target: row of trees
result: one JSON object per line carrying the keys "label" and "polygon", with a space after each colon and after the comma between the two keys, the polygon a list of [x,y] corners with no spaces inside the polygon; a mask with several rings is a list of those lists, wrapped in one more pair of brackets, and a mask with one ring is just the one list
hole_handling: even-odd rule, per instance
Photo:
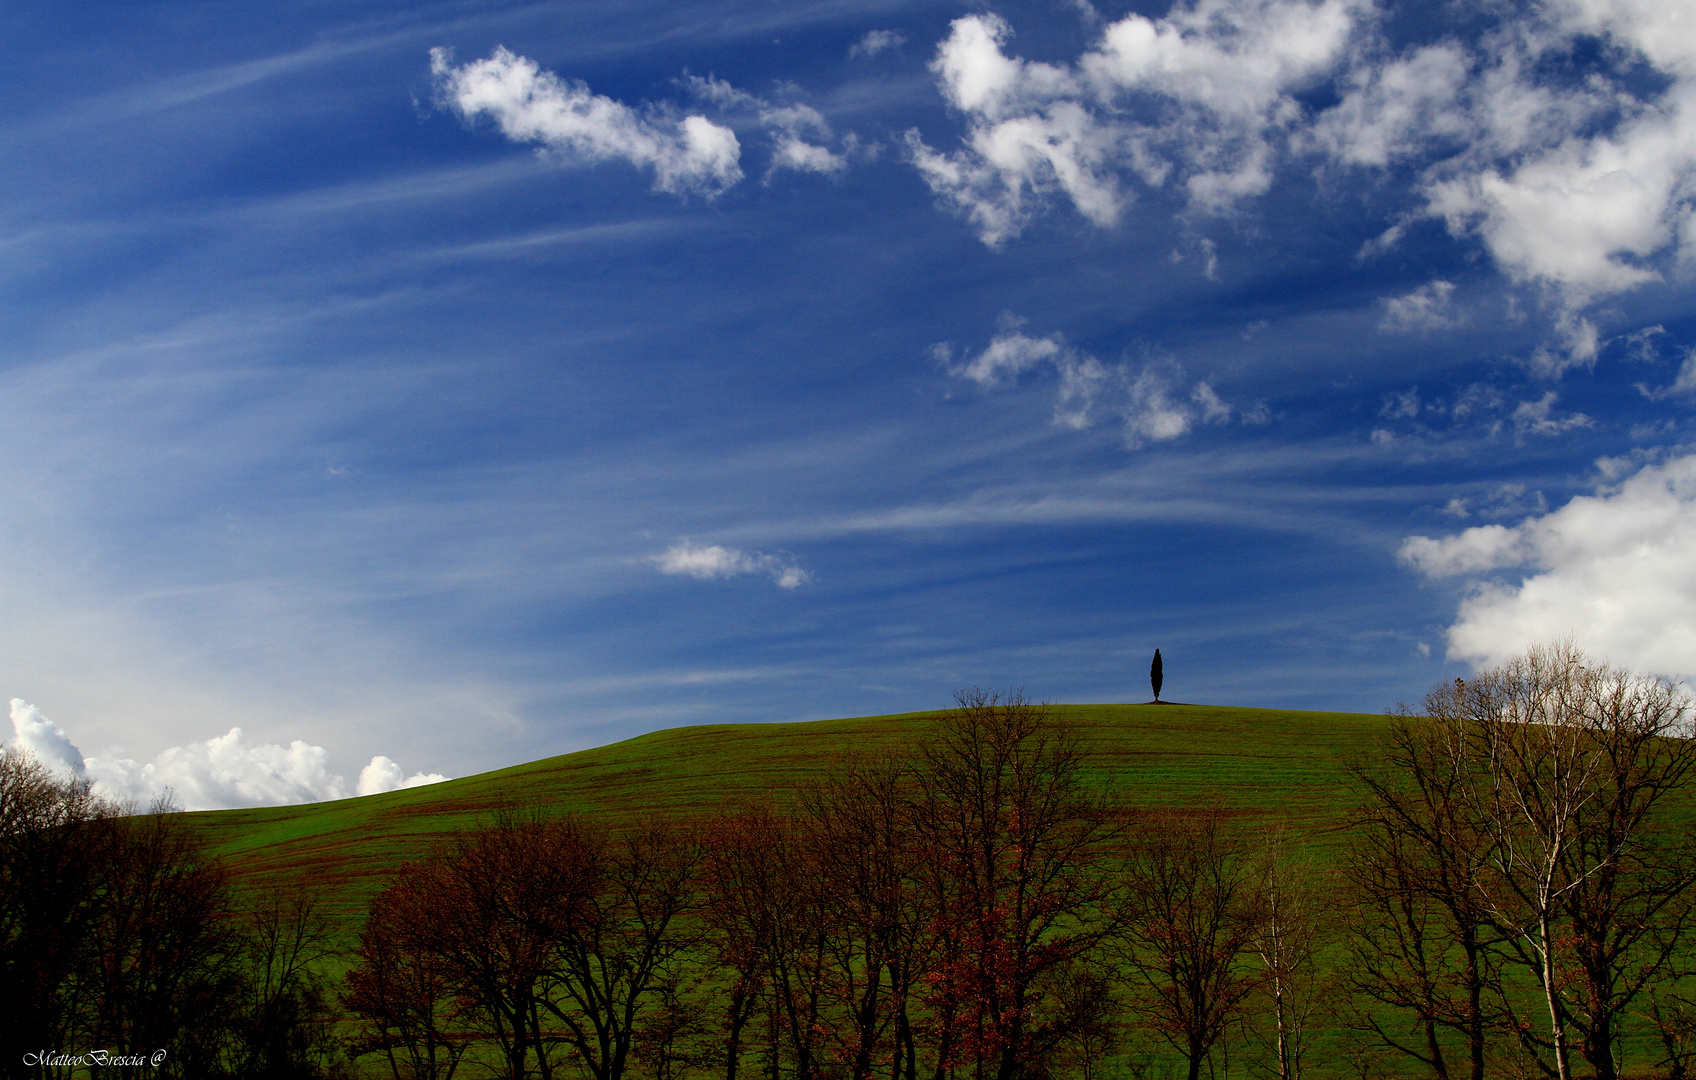
{"label": "row of trees", "polygon": [[1311,1011],[1316,929],[1310,886],[1269,849],[1248,851],[1218,813],[1117,813],[1088,782],[1077,736],[1024,699],[969,692],[916,760],[861,760],[802,796],[789,812],[753,806],[724,815],[697,832],[637,832],[615,839],[585,822],[508,814],[409,869],[374,900],[344,1001],[366,1024],[361,1053],[380,1054],[395,1077],[450,1078],[474,1042],[494,1052],[510,1080],[567,1069],[616,1080],[633,1064],[658,1080],[684,1075],[921,1080],[1016,1080],[1070,1070],[1094,1080],[1132,1027],[1176,1053],[1196,1080],[1255,1000],[1265,1001],[1281,1076],[1298,1074]]}
{"label": "row of trees", "polygon": [[805,796],[794,815],[747,807],[692,833],[638,832],[615,839],[582,821],[506,816],[417,865],[376,898],[349,984],[348,1007],[368,1019],[369,1049],[384,1052],[396,1076],[448,1077],[465,1047],[451,1032],[475,1035],[499,1050],[508,1077],[551,1076],[564,1061],[600,1080],[618,1080],[635,1057],[663,1080],[687,1070],[811,1077],[830,1071],[908,1080],[956,1073],[1008,1080],[1077,1026],[1062,992],[1069,972],[1102,941],[1115,920],[1104,865],[1119,827],[1083,782],[1077,741],[1027,702],[975,694],[917,762],[861,762]]}
{"label": "row of trees", "polygon": [[1076,737],[1028,701],[970,692],[916,760],[859,761],[788,808],[744,807],[693,833],[638,833],[615,840],[582,822],[507,817],[411,869],[374,903],[347,1001],[397,1076],[449,1077],[473,1041],[496,1047],[512,1080],[568,1068],[615,1080],[632,1064],[660,1080],[682,1076],[1012,1080],[1069,1071],[1094,1080],[1106,1065],[1143,1072],[1160,1049],[1193,1080],[1249,1050],[1258,1070],[1287,1080],[1304,1074],[1317,1047],[1366,1075],[1571,1075],[1578,1060],[1599,1080],[1618,1077],[1628,1029],[1655,1041],[1664,1076],[1686,1077],[1696,1055],[1690,931],[1696,920],[1696,860],[1687,797],[1696,756],[1689,700],[1678,686],[1593,663],[1562,645],[1432,692],[1421,711],[1397,716],[1386,748],[1349,766],[1360,804],[1341,865],[1324,875],[1288,855],[1276,833],[1247,837],[1216,811],[1122,813],[1098,797]]}
{"label": "row of trees", "polygon": [[[404,869],[374,899],[338,994],[319,972],[330,958],[325,923],[303,895],[275,895],[259,909],[234,905],[222,869],[165,806],[128,817],[13,752],[0,757],[0,1015],[7,1047],[166,1049],[165,1062],[84,1068],[75,1075],[314,1076],[354,1067],[412,1080],[489,1072],[508,1077],[681,1080],[1035,1080],[1167,1074],[1302,1076],[1320,1063],[1364,1076],[1617,1076],[1627,1035],[1658,1038],[1661,1075],[1683,1079],[1696,1055],[1690,931],[1696,919],[1696,848],[1689,829],[1691,771],[1696,759],[1688,700],[1672,685],[1593,664],[1563,646],[1434,691],[1420,712],[1397,716],[1387,746],[1350,766],[1359,808],[1341,860],[1324,873],[1290,853],[1276,831],[1249,834],[1220,811],[1194,807],[1132,813],[1105,800],[1075,733],[1023,698],[970,692],[914,758],[857,761],[786,805],[743,806],[693,828],[610,831],[593,821],[509,811]],[[11,1053],[4,1075],[71,1076],[56,1060]]]}
{"label": "row of trees", "polygon": [[[165,803],[135,815],[94,796],[85,782],[62,780],[21,751],[0,748],[0,1047],[0,1075],[11,1077],[125,1076],[291,1078],[311,1074],[338,1055],[331,1024],[332,997],[316,970],[331,945],[315,904],[300,894],[278,894],[259,909],[235,905],[222,867]],[[91,1057],[79,1067],[70,1063],[79,1053],[108,1050],[104,1065]]]}

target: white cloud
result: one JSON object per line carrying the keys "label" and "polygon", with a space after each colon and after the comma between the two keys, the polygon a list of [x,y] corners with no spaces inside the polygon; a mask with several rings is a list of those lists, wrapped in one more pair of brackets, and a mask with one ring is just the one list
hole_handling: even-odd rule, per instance
{"label": "white cloud", "polygon": [[1421,332],[1450,327],[1457,321],[1452,302],[1455,286],[1446,280],[1434,280],[1406,294],[1381,300],[1383,316],[1378,328],[1382,331],[1401,332]]}
{"label": "white cloud", "polygon": [[997,386],[1005,380],[1044,363],[1053,363],[1069,351],[1058,334],[1035,339],[1017,331],[1008,316],[1004,315],[1002,329],[983,352],[952,369],[952,373],[987,387]]}
{"label": "white cloud", "polygon": [[82,778],[85,774],[84,762],[80,751],[62,729],[47,718],[33,705],[21,699],[13,698],[10,702],[10,717],[13,729],[13,737],[8,744],[29,751],[37,761],[63,778]]}
{"label": "white cloud", "polygon": [[801,103],[779,104],[742,90],[725,81],[714,77],[687,76],[677,81],[691,93],[725,111],[753,114],[771,137],[773,150],[766,176],[784,169],[833,175],[847,168],[848,156],[860,143],[851,133],[842,140],[843,152],[832,151],[825,143],[832,138],[831,126],[816,109]]}
{"label": "white cloud", "polygon": [[1201,409],[1201,417],[1204,422],[1219,423],[1228,421],[1233,411],[1232,407],[1224,402],[1206,380],[1197,383],[1191,394],[1191,400]]}
{"label": "white cloud", "polygon": [[1416,418],[1421,411],[1422,403],[1417,387],[1405,391],[1385,396],[1379,414],[1382,417],[1394,419],[1399,418]]}
{"label": "white cloud", "polygon": [[379,755],[372,758],[369,764],[362,769],[357,782],[356,793],[361,796],[428,785],[445,781],[447,777],[438,773],[416,773],[408,777],[399,765],[386,756]]}
{"label": "white cloud", "polygon": [[1149,186],[1161,186],[1175,169],[1182,176],[1193,209],[1219,213],[1270,189],[1275,152],[1270,136],[1289,128],[1302,114],[1291,93],[1337,65],[1365,5],[1351,0],[1197,0],[1177,5],[1159,21],[1133,14],[1105,27],[1097,45],[1070,67],[1026,61],[1004,53],[1013,29],[993,13],[957,19],[931,65],[946,98],[968,121],[963,147],[950,153],[932,150],[914,133],[907,134],[910,157],[935,194],[972,220],[985,243],[994,246],[1020,233],[1030,215],[1053,194],[1064,195],[1083,216],[1103,227],[1115,225],[1128,198],[1119,175],[1128,171]]}
{"label": "white cloud", "polygon": [[1682,363],[1673,382],[1665,387],[1652,388],[1643,383],[1638,383],[1637,387],[1643,396],[1653,401],[1660,401],[1669,397],[1689,395],[1696,392],[1696,349],[1687,349]]}
{"label": "white cloud", "polygon": [[[1452,233],[1478,236],[1511,280],[1546,287],[1568,311],[1661,277],[1654,260],[1667,251],[1684,260],[1692,253],[1684,229],[1696,191],[1696,49],[1689,4],[1644,0],[1555,0],[1527,19],[1482,41],[1470,81],[1464,88],[1468,142],[1463,151],[1427,171],[1427,211],[1445,219]],[[1669,80],[1664,92],[1636,90],[1600,74],[1576,85],[1552,86],[1537,75],[1549,58],[1560,60],[1582,34],[1597,37],[1627,54],[1635,53]]]}
{"label": "white cloud", "polygon": [[1522,564],[1526,559],[1518,530],[1493,524],[1469,528],[1457,536],[1440,539],[1418,536],[1406,538],[1399,552],[1400,559],[1430,577],[1444,577],[1482,572]]}
{"label": "white cloud", "polygon": [[1269,137],[1301,119],[1293,92],[1337,67],[1368,5],[1350,0],[1198,0],[1176,4],[1162,20],[1131,14],[1107,27],[1098,45],[1080,63],[1100,101],[1152,94],[1171,114],[1164,124],[1141,133],[1162,144],[1184,172],[1192,206],[1215,213],[1270,189],[1273,148]]}
{"label": "white cloud", "polygon": [[1246,423],[1264,423],[1267,418],[1263,405],[1241,412],[1221,398],[1208,381],[1198,381],[1185,390],[1183,368],[1167,360],[1153,359],[1133,374],[1128,365],[1105,365],[1096,358],[1068,345],[1059,333],[1037,338],[1021,332],[1022,321],[1004,312],[998,331],[983,352],[955,361],[952,348],[943,344],[933,346],[932,353],[954,376],[970,380],[985,388],[998,388],[1030,370],[1052,368],[1059,381],[1055,402],[1054,424],[1079,430],[1091,426],[1093,411],[1118,415],[1123,422],[1127,446],[1133,449],[1183,436],[1197,423],[1226,423],[1236,414]]}
{"label": "white cloud", "polygon": [[1432,141],[1457,138],[1471,133],[1473,123],[1463,107],[1462,94],[1470,75],[1471,61],[1457,45],[1447,43],[1423,47],[1379,65],[1361,64],[1346,76],[1343,99],[1316,120],[1306,137],[1310,146],[1346,165],[1381,167],[1429,150]]}
{"label": "white cloud", "polygon": [[1064,192],[1079,212],[1102,227],[1117,222],[1124,200],[1112,167],[1123,151],[1121,133],[1099,122],[1082,98],[1083,90],[1074,73],[1048,64],[1028,62],[1005,55],[1001,47],[1013,32],[1002,17],[986,13],[957,19],[931,66],[950,105],[965,115],[969,123],[964,148],[949,154],[933,151],[913,131],[906,134],[909,156],[934,193],[975,222],[981,239],[993,247],[1020,233],[1031,211],[1052,191]]}
{"label": "white cloud", "polygon": [[762,108],[761,119],[773,133],[774,149],[770,169],[774,171],[785,168],[829,175],[841,172],[848,165],[845,157],[832,151],[820,143],[807,141],[809,137],[816,139],[830,137],[830,128],[820,113],[804,104]]}
{"label": "white cloud", "polygon": [[1446,538],[1411,537],[1402,545],[1402,559],[1430,577],[1467,576],[1520,567],[1526,572],[1517,583],[1486,580],[1475,583],[1448,632],[1450,656],[1485,665],[1499,663],[1531,646],[1570,634],[1588,652],[1632,668],[1696,678],[1696,454],[1642,467],[1628,479],[1510,528],[1497,525],[1480,526]]}
{"label": "white cloud", "polygon": [[1173,381],[1168,373],[1151,364],[1143,368],[1128,384],[1128,404],[1124,412],[1125,437],[1128,447],[1139,448],[1146,443],[1174,439],[1187,433],[1194,419],[1193,412],[1181,398],[1174,399]]}
{"label": "white cloud", "polygon": [[581,82],[564,80],[502,47],[487,58],[454,68],[448,50],[433,49],[430,56],[440,100],[469,121],[488,115],[505,136],[515,141],[539,143],[568,162],[582,164],[621,161],[654,171],[654,187],[660,191],[717,193],[741,180],[739,141],[731,130],[696,114],[677,119],[656,113],[644,114],[606,96],[594,94]]}
{"label": "white cloud", "polygon": [[899,30],[871,30],[850,47],[848,54],[849,58],[869,58],[891,49],[898,48],[907,41],[907,36]]}
{"label": "white cloud", "polygon": [[1553,408],[1558,398],[1556,391],[1547,391],[1539,400],[1521,402],[1512,413],[1511,419],[1517,436],[1529,434],[1551,436],[1575,429],[1593,426],[1593,420],[1583,413],[1558,414]]}
{"label": "white cloud", "polygon": [[[1018,235],[1047,203],[1062,199],[1099,227],[1114,227],[1140,184],[1157,188],[1174,177],[1183,185],[1191,212],[1224,213],[1270,191],[1281,164],[1305,160],[1320,169],[1411,167],[1413,202],[1362,255],[1394,246],[1419,217],[1441,219],[1453,235],[1478,240],[1505,277],[1550,301],[1558,343],[1532,357],[1539,374],[1552,377],[1595,360],[1595,328],[1578,314],[1600,299],[1665,278],[1671,265],[1696,265],[1696,41],[1687,0],[1561,0],[1502,8],[1471,37],[1394,49],[1380,29],[1381,7],[1367,0],[1178,0],[1163,17],[1130,14],[1112,23],[1072,62],[1038,63],[1008,52],[1013,28],[996,14],[957,18],[931,64],[942,94],[965,122],[959,146],[936,149],[909,131],[908,157],[939,200],[971,221],[980,238],[993,248]],[[1382,329],[1421,331],[1454,324],[1451,282],[1435,281],[1407,295],[1385,299]],[[1552,76],[1595,37],[1625,62],[1576,81]],[[1299,94],[1329,80],[1339,96],[1328,108],[1304,105]],[[1622,74],[1635,57],[1661,78],[1644,81]]]}
{"label": "white cloud", "polygon": [[[14,698],[10,704],[14,736],[9,745],[27,749],[41,762],[63,776],[89,779],[99,794],[140,807],[169,791],[184,809],[197,810],[304,803],[350,796],[344,779],[328,770],[326,749],[296,739],[286,747],[273,744],[245,745],[239,726],[218,737],[165,750],[148,764],[121,757],[85,757],[66,733],[28,702]],[[356,794],[363,795],[446,780],[441,774],[415,774],[408,778],[390,758],[379,755],[361,772]]]}
{"label": "white cloud", "polygon": [[1463,519],[1474,516],[1489,519],[1495,519],[1544,513],[1547,509],[1547,500],[1541,491],[1529,491],[1524,484],[1502,482],[1481,497],[1473,498],[1452,497],[1442,510],[1444,514]]}
{"label": "white cloud", "polygon": [[1622,292],[1660,276],[1643,261],[1676,243],[1681,212],[1687,209],[1696,173],[1696,86],[1690,86],[1662,107],[1651,109],[1613,133],[1586,138],[1573,135],[1511,167],[1488,166],[1432,185],[1428,191],[1432,211],[1446,219],[1453,232],[1477,232],[1497,263],[1514,280],[1552,286],[1571,305],[1582,306],[1595,297]]}
{"label": "white cloud", "polygon": [[662,574],[687,576],[700,580],[713,580],[758,573],[768,574],[780,588],[793,589],[811,581],[811,574],[802,568],[792,559],[779,555],[755,552],[750,553],[720,545],[697,545],[685,538],[671,545],[665,552],[645,560],[656,565]]}

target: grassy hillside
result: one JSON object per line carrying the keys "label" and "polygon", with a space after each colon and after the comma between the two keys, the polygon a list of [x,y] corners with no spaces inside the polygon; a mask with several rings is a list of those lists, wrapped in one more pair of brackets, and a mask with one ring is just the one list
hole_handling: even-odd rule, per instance
{"label": "grassy hillside", "polygon": [[[476,825],[502,804],[536,804],[622,823],[696,820],[770,793],[780,800],[857,753],[913,753],[923,742],[940,712],[799,723],[698,726],[652,733],[625,742],[406,791],[326,803],[188,815],[226,859],[244,893],[302,879],[326,888],[336,911],[351,927],[390,872],[457,830]],[[1342,763],[1373,744],[1386,727],[1385,717],[1180,705],[1060,705],[1053,712],[1079,728],[1090,751],[1091,779],[1135,806],[1217,806],[1253,820],[1287,821],[1301,843],[1324,849],[1334,837],[1349,804]]]}
{"label": "grassy hillside", "polygon": [[[300,880],[322,888],[349,946],[361,923],[368,900],[397,868],[460,830],[480,825],[502,806],[534,806],[600,818],[615,827],[664,821],[687,824],[766,796],[781,802],[858,754],[914,755],[944,713],[934,712],[789,724],[712,725],[661,731],[612,745],[407,791],[330,803],[186,815],[230,865],[238,890],[250,896]],[[1287,845],[1328,862],[1340,845],[1355,796],[1346,780],[1346,762],[1376,748],[1390,726],[1384,716],[1170,705],[1059,705],[1052,713],[1077,727],[1088,749],[1088,779],[1129,807],[1219,808],[1251,826],[1284,824]],[[1318,1036],[1313,1076],[1341,1077],[1356,1037],[1329,1029]],[[1679,794],[1677,812],[1696,820],[1696,789]],[[1638,1034],[1631,1054],[1643,1061],[1650,1045]]]}

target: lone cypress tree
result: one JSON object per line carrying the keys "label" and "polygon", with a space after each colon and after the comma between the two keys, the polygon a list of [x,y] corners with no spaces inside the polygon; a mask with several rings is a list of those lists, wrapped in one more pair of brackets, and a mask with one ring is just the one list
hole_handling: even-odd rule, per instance
{"label": "lone cypress tree", "polygon": [[1160,651],[1157,647],[1154,655],[1150,670],[1150,676],[1155,702],[1159,703],[1163,680],[1163,665]]}

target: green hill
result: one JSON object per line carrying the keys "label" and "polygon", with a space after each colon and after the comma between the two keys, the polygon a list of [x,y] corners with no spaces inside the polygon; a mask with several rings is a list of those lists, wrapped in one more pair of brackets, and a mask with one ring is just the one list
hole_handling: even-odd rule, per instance
{"label": "green hill", "polygon": [[[367,900],[396,868],[458,830],[477,825],[502,805],[533,805],[620,822],[690,822],[768,795],[780,802],[855,754],[912,754],[920,747],[940,712],[795,723],[696,726],[651,733],[623,742],[420,788],[336,802],[187,814],[229,864],[238,891],[253,892],[300,880],[324,889],[335,913],[354,926]],[[1384,716],[1166,705],[1053,705],[1053,714],[1077,726],[1087,743],[1092,779],[1133,806],[1216,806],[1252,821],[1287,822],[1297,843],[1324,851],[1334,842],[1351,800],[1344,781],[1344,761],[1373,745],[1388,725]]]}
{"label": "green hill", "polygon": [[[299,881],[320,890],[346,945],[351,946],[370,899],[396,869],[462,830],[483,824],[502,807],[529,807],[596,818],[612,826],[697,822],[756,799],[785,802],[856,755],[917,755],[943,711],[799,723],[697,726],[652,733],[619,743],[406,791],[327,803],[184,815],[227,863],[238,893],[254,899]],[[1310,853],[1321,866],[1338,855],[1356,797],[1347,780],[1346,763],[1376,749],[1390,728],[1387,716],[1165,705],[1051,705],[1052,716],[1075,726],[1085,741],[1088,780],[1129,808],[1219,809],[1246,827],[1284,826],[1286,851]],[[1316,1033],[1312,1075],[1346,1076],[1359,1036],[1327,1028]],[[1670,810],[1687,821],[1696,817],[1696,791],[1678,792]],[[1629,1057],[1650,1061],[1651,1043],[1639,1030],[1628,1039]],[[1333,941],[1322,964],[1336,970],[1341,945]],[[330,964],[337,969],[351,960],[345,953]]]}

